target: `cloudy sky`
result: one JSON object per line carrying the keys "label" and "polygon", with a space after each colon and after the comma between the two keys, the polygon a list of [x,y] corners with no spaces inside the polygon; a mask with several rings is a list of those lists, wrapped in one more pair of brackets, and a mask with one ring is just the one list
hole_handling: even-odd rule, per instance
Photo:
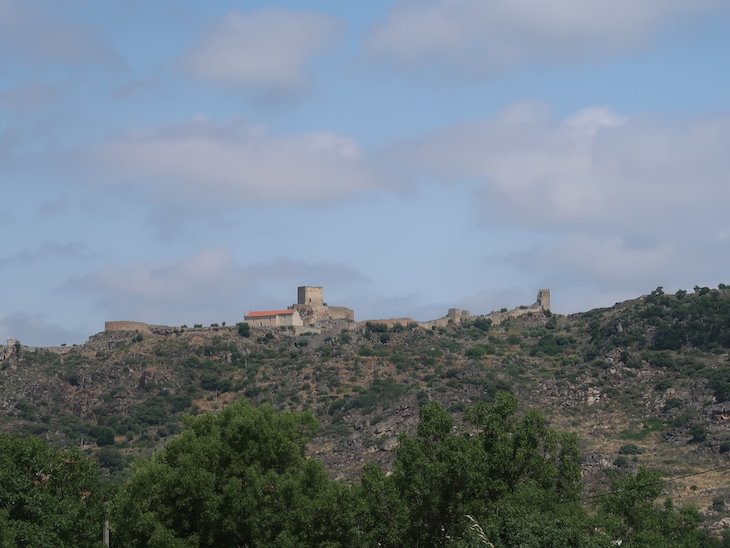
{"label": "cloudy sky", "polygon": [[0,0],[0,340],[11,336],[34,346],[82,342],[110,319],[131,319],[171,325],[237,321],[250,309],[285,307],[295,301],[297,284],[324,285],[327,302],[353,307],[359,319],[407,316],[422,320],[441,316],[452,306],[479,312],[531,303],[540,287],[551,287],[554,310],[567,313],[603,306],[665,286],[666,291],[730,281],[730,3],[726,0],[377,0],[364,1]]}

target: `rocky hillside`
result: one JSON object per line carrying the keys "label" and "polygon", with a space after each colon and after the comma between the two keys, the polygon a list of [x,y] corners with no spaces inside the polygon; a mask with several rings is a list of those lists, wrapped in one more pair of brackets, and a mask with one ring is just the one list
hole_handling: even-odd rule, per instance
{"label": "rocky hillside", "polygon": [[510,390],[527,406],[547,414],[554,426],[579,435],[584,456],[584,476],[591,489],[601,490],[608,470],[632,469],[643,463],[659,469],[667,477],[689,476],[667,483],[667,492],[680,501],[697,503],[711,526],[730,516],[730,468],[692,475],[730,464],[730,289],[723,285],[718,289],[699,288],[666,296],[660,288],[643,298],[567,317],[536,311],[494,326],[483,317],[444,327],[425,328],[409,321],[357,323],[348,329],[296,335],[287,330],[246,332],[236,327],[178,328],[161,335],[126,332],[99,333],[81,346],[52,349],[32,349],[17,345],[0,349],[0,429],[35,435],[62,445],[79,445],[95,455],[111,473],[122,473],[134,456],[148,453],[178,432],[184,415],[217,409],[240,397],[279,408],[312,410],[320,422],[320,433],[308,450],[326,463],[334,477],[351,478],[367,461],[388,465],[400,433],[413,431],[421,404],[433,398],[458,417],[470,403],[492,399],[498,390]]}

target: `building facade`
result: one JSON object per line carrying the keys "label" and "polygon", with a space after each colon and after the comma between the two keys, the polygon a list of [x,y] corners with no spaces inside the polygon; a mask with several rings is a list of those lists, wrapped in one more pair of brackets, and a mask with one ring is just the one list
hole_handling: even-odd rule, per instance
{"label": "building facade", "polygon": [[298,311],[294,310],[271,310],[267,311],[251,311],[244,316],[244,321],[252,327],[270,327],[303,326],[303,321]]}

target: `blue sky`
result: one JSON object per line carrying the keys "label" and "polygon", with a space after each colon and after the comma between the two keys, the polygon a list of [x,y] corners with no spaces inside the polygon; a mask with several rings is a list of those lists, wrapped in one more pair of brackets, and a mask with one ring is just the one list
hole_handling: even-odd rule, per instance
{"label": "blue sky", "polygon": [[730,10],[727,0],[553,0],[402,0],[361,2],[0,0],[0,340],[11,336],[33,346],[82,342],[111,319],[130,319],[171,325],[237,321],[250,309],[285,307],[295,301],[297,284],[324,285],[327,302],[353,307],[359,319],[407,316],[424,320],[442,316],[448,307],[464,307],[478,313],[532,302],[539,287],[551,287],[554,310],[565,313],[609,305],[663,286],[668,290],[730,282]]}

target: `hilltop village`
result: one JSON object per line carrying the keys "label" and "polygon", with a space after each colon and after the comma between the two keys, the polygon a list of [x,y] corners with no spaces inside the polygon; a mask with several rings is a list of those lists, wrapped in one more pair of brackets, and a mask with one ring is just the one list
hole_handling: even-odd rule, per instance
{"label": "hilltop village", "polygon": [[[532,313],[550,311],[550,289],[539,289],[535,303],[528,306],[522,305],[512,309],[503,308],[484,315],[472,315],[468,310],[457,308],[449,308],[445,316],[432,320],[417,322],[409,317],[371,320],[356,322],[354,309],[343,306],[330,306],[324,299],[324,288],[320,286],[299,286],[297,290],[297,302],[284,309],[256,310],[250,311],[244,315],[242,323],[258,330],[269,330],[288,329],[297,335],[305,333],[313,334],[332,329],[355,329],[368,322],[380,323],[388,326],[416,324],[420,327],[428,329],[457,325],[470,320],[481,318],[490,320],[493,325],[499,325],[502,321]],[[197,324],[191,327],[186,325],[178,326],[157,325],[136,321],[123,320],[105,321],[104,332],[133,332],[163,335],[178,333],[182,331],[200,331],[217,330],[226,325],[212,324],[208,326]],[[31,349],[22,345],[18,339],[8,339],[6,346],[0,345],[0,360],[5,360],[19,352],[21,348]],[[58,347],[50,347],[49,350],[62,353],[71,348],[65,345]]]}
{"label": "hilltop village", "polygon": [[[246,313],[242,322],[255,329],[268,330],[286,328],[297,334],[306,333],[316,333],[330,329],[354,329],[367,321],[356,322],[354,309],[343,306],[330,306],[324,299],[324,288],[320,286],[299,286],[297,290],[297,302],[284,309],[256,310]],[[523,305],[509,310],[505,308],[485,315],[473,315],[467,310],[456,308],[450,308],[445,316],[433,320],[418,322],[410,318],[402,318],[367,320],[390,326],[416,324],[424,328],[444,327],[451,324],[456,325],[466,321],[478,318],[488,319],[496,326],[506,319],[519,317],[530,313],[550,311],[550,289],[540,289],[535,302],[528,306]],[[170,330],[183,329],[191,329],[186,326],[179,328],[167,326],[157,326],[135,321],[107,321],[105,325],[105,331],[132,331],[162,334]],[[192,329],[207,329],[220,327],[215,324],[208,328],[198,324]]]}

